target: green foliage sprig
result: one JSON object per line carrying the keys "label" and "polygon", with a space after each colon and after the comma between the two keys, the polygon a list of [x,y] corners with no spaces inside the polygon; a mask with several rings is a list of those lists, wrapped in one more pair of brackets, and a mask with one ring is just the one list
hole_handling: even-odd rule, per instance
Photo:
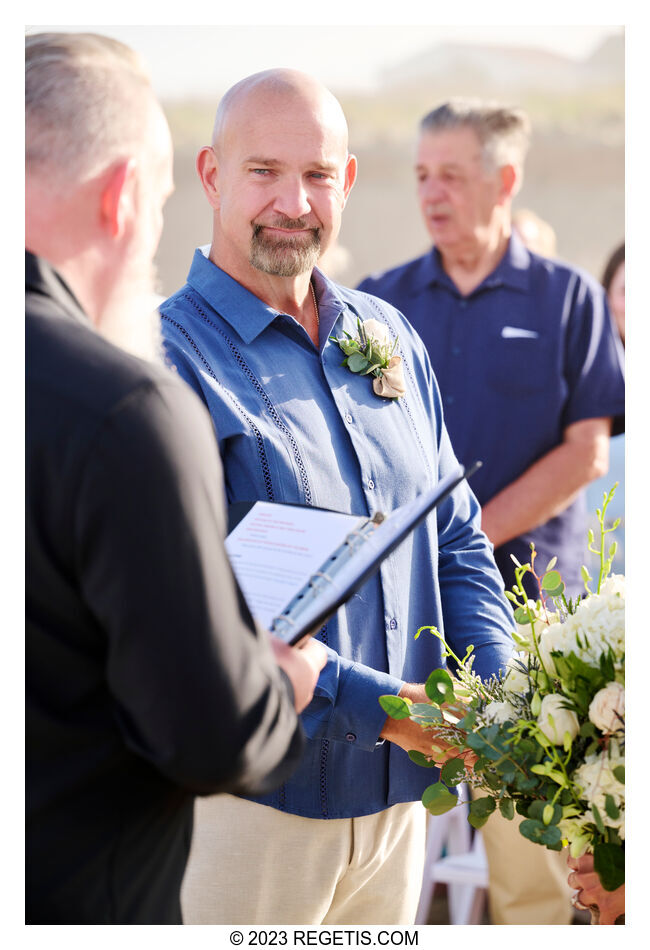
{"label": "green foliage sprig", "polygon": [[397,338],[392,342],[384,342],[379,340],[367,333],[361,321],[357,317],[357,326],[358,334],[356,338],[344,330],[344,340],[331,335],[330,340],[338,344],[345,355],[341,365],[345,366],[353,372],[362,375],[370,375],[381,377],[383,370],[387,368],[397,348],[398,342]]}

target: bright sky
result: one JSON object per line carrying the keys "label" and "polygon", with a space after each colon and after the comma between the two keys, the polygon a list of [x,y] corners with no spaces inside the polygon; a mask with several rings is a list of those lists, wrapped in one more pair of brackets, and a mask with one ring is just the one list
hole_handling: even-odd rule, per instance
{"label": "bright sky", "polygon": [[[245,75],[274,66],[288,66],[308,71],[336,89],[372,89],[381,70],[445,42],[482,44],[535,46],[577,58],[587,56],[608,36],[621,29],[613,26],[480,26],[388,25],[368,26],[318,25],[279,25],[216,26],[181,26],[141,25],[137,26],[75,25],[64,28],[106,33],[138,50],[148,63],[156,91],[164,99],[209,96],[227,88]],[[64,27],[38,23],[37,30],[60,29]],[[267,13],[259,22],[267,23],[273,18]]]}

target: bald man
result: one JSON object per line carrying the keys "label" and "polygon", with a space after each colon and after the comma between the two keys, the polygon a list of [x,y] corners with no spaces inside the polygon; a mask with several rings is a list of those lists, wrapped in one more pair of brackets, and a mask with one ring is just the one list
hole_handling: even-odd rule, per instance
{"label": "bald man", "polygon": [[[257,499],[311,505],[362,515],[395,509],[431,487],[457,465],[444,427],[439,395],[423,345],[398,311],[375,298],[333,283],[315,266],[339,233],[342,212],[356,178],[357,161],[348,151],[346,121],[338,101],[313,78],[295,71],[275,70],[253,75],[234,86],[219,104],[212,143],[198,153],[197,171],[214,215],[210,253],[196,250],[186,285],[162,306],[164,338],[170,360],[206,403],[213,419],[230,503]],[[423,679],[444,663],[436,637],[413,638],[420,625],[436,624],[457,653],[474,643],[477,671],[488,676],[504,665],[511,653],[510,613],[472,491],[464,483],[382,566],[381,571],[318,633],[329,654],[314,697],[302,718],[309,743],[297,773],[275,793],[248,799],[227,796],[199,808],[182,901],[187,923],[323,924],[408,924],[414,921],[421,883],[426,814],[418,799],[437,773],[414,765],[406,750],[431,751],[431,740],[412,722],[387,720],[378,701],[383,693],[424,700]],[[350,372],[335,340],[358,334],[358,323],[372,320],[372,335],[397,343],[405,388]]]}

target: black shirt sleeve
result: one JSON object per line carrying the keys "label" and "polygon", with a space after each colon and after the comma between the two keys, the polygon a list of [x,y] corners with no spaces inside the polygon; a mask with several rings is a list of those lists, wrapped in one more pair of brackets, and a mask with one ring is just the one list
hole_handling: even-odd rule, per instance
{"label": "black shirt sleeve", "polygon": [[278,785],[297,764],[303,738],[286,681],[274,661],[266,637],[257,632],[232,573],[223,544],[225,526],[222,475],[210,419],[189,388],[172,378],[158,382],[144,381],[105,417],[91,444],[83,466],[75,504],[74,525],[75,553],[83,598],[105,634],[107,685],[115,700],[115,714],[127,745],[175,782],[200,794],[226,790],[256,795]]}

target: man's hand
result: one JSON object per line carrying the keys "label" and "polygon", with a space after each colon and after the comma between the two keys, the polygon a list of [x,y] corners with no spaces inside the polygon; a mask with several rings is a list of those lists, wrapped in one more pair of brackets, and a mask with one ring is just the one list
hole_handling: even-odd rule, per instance
{"label": "man's hand", "polygon": [[[458,749],[451,746],[444,738],[445,732],[444,728],[423,729],[421,726],[409,719],[397,720],[387,717],[379,737],[392,742],[399,746],[407,752],[412,750],[421,752],[437,765],[441,765],[450,758],[462,758],[467,766],[471,768],[477,757],[471,752],[460,753]],[[423,684],[405,684],[399,694],[400,697],[411,699],[413,703],[428,703],[429,701]]]}
{"label": "man's hand", "polygon": [[299,714],[310,703],[320,672],[327,662],[327,652],[321,643],[311,638],[307,639],[297,648],[290,647],[278,638],[271,635],[271,644],[277,664],[288,675],[293,687],[295,708]]}
{"label": "man's hand", "polygon": [[584,909],[596,905],[600,913],[600,925],[614,925],[617,918],[625,913],[625,884],[613,891],[608,891],[603,888],[598,875],[594,870],[594,859],[592,854],[584,854],[578,859],[567,857],[567,865],[574,870],[568,877],[568,884],[579,892],[574,905]]}

